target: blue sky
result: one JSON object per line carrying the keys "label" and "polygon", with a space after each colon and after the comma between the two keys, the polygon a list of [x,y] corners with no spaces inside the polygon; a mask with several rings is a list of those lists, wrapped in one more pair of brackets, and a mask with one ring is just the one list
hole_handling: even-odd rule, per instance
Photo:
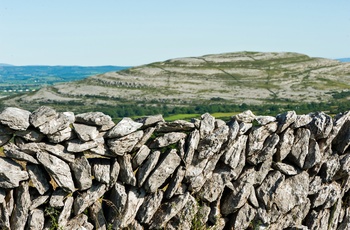
{"label": "blue sky", "polygon": [[219,0],[213,1],[201,0],[179,0],[175,1],[155,0],[142,1],[138,0],[123,1],[115,0],[55,0],[0,0],[0,63],[8,63],[18,65],[30,65],[34,64],[53,65],[115,65],[134,66],[178,57],[197,56],[206,54],[243,51],[285,51],[302,53],[315,57],[335,58],[350,57],[350,0],[344,0]]}

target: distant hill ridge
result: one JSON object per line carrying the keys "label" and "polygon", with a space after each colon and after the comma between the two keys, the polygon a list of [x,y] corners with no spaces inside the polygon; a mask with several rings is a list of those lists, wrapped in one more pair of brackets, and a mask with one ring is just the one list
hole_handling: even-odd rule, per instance
{"label": "distant hill ridge", "polygon": [[37,107],[38,105],[47,104],[55,106],[62,104],[67,108],[77,105],[87,110],[93,109],[97,106],[105,106],[110,108],[117,107],[132,103],[136,106],[153,106],[158,105],[171,106],[191,106],[197,104],[208,104],[212,103],[229,104],[244,104],[259,105],[268,103],[279,104],[287,104],[313,102],[326,102],[332,99],[333,93],[350,90],[350,63],[343,63],[336,60],[310,57],[304,54],[285,52],[278,53],[272,52],[238,52],[232,53],[214,54],[196,57],[177,58],[135,67],[117,72],[110,72],[93,76],[79,81],[60,84],[45,88],[29,95],[5,99],[4,105],[29,106]]}

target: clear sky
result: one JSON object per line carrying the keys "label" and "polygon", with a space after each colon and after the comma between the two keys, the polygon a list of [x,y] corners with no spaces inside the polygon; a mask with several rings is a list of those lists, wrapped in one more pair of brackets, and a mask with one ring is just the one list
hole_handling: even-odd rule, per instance
{"label": "clear sky", "polygon": [[34,64],[51,65],[115,65],[134,66],[178,57],[197,56],[206,54],[243,51],[286,51],[303,53],[314,57],[337,58],[350,57],[350,0],[199,0],[131,0],[127,1],[111,0],[0,0],[0,62],[18,65],[30,65]]}

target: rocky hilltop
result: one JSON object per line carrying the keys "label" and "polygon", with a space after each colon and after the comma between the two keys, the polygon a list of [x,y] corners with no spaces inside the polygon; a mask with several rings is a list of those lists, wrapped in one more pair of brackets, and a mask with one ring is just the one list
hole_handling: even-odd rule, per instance
{"label": "rocky hilltop", "polygon": [[298,116],[293,110],[276,116],[255,116],[250,110],[236,115],[227,123],[206,113],[190,122],[184,121],[164,122],[161,115],[145,117],[137,120],[126,118],[115,124],[108,115],[98,112],[76,114],[69,112],[60,113],[49,107],[41,107],[33,112],[10,107],[0,113],[0,143],[3,149],[0,158],[0,229],[7,229],[176,229],[331,229],[344,230],[350,228],[350,151],[350,113],[340,114],[333,118],[324,113],[312,113]]}
{"label": "rocky hilltop", "polygon": [[315,102],[326,101],[332,98],[332,92],[350,89],[350,63],[342,63],[338,61],[320,58],[312,58],[302,54],[294,53],[274,53],[240,52],[238,53],[229,53],[174,59],[136,67],[127,70],[116,72],[111,72],[91,77],[81,81],[59,84],[52,87],[44,88],[33,94],[8,99],[3,102],[7,105],[30,106],[34,107],[45,104],[57,105],[62,104],[69,106],[73,103],[86,106],[95,105],[115,106],[132,101],[137,104],[150,105],[161,103],[171,106],[209,103],[214,100],[223,103],[234,103],[259,104],[268,102],[279,103],[306,102]]}

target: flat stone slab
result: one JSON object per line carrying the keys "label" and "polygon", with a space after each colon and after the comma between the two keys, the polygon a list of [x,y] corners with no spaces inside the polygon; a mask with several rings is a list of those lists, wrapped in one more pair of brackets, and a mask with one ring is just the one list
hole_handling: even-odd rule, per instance
{"label": "flat stone slab", "polygon": [[29,126],[30,125],[29,121],[29,117],[31,114],[29,111],[17,108],[11,107],[9,107],[5,109],[0,113],[0,123],[9,127],[14,130],[26,130]]}
{"label": "flat stone slab", "polygon": [[19,186],[20,181],[28,180],[29,176],[27,172],[21,169],[23,168],[19,165],[19,164],[12,160],[7,158],[4,158],[0,157],[0,188],[6,188],[6,189],[10,188],[14,188]]}

